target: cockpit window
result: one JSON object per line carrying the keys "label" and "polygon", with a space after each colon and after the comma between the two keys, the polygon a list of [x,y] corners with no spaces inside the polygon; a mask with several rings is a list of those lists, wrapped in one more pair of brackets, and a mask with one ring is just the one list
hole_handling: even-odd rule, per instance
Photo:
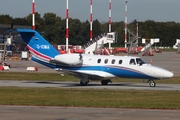
{"label": "cockpit window", "polygon": [[130,59],[130,60],[129,64],[132,65],[136,65],[136,64],[134,59]]}
{"label": "cockpit window", "polygon": [[136,63],[140,65],[146,64],[148,63],[144,60],[140,58],[136,58]]}

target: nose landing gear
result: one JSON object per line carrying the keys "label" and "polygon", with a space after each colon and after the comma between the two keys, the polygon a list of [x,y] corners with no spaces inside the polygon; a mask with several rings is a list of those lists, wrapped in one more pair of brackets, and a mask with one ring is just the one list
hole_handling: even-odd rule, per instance
{"label": "nose landing gear", "polygon": [[156,83],[152,80],[148,80],[149,86],[151,87],[155,87],[156,85]]}

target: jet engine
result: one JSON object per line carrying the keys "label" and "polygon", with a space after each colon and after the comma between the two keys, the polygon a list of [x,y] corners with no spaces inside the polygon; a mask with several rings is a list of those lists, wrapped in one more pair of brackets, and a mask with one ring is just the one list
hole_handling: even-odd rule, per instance
{"label": "jet engine", "polygon": [[63,64],[71,65],[75,65],[82,64],[83,60],[82,54],[62,54],[55,56],[54,61],[56,61]]}

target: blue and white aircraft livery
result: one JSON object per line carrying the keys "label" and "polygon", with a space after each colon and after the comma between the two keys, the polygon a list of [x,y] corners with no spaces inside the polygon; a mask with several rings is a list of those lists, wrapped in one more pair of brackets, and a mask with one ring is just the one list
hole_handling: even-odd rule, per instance
{"label": "blue and white aircraft livery", "polygon": [[102,55],[80,54],[75,54],[77,53],[69,54],[71,53],[65,54],[61,54],[35,30],[27,29],[17,29],[18,32],[21,36],[24,42],[27,43],[27,47],[32,54],[32,60],[56,70],[56,71],[60,71],[65,72],[74,76],[80,78],[80,84],[83,86],[88,84],[90,80],[100,80],[102,85],[106,85],[110,82],[112,78],[120,77],[121,78],[128,78],[147,79],[151,88],[156,86],[156,84],[153,80],[160,80],[164,78],[170,78],[174,76],[175,75],[171,72],[165,69],[159,67],[153,66],[142,59],[143,58],[132,56],[124,56]]}

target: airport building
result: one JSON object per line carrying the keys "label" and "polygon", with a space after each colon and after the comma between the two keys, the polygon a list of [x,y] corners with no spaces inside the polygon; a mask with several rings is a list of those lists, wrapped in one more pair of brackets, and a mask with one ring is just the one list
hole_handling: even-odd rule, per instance
{"label": "airport building", "polygon": [[26,46],[26,45],[23,41],[22,39],[18,34],[16,30],[18,28],[31,28],[31,26],[22,26],[16,25],[10,24],[12,25],[4,24],[0,24],[0,54],[1,62],[3,58],[4,60],[4,57],[12,57],[16,55],[17,57],[21,56],[21,52],[23,51],[27,51]]}

